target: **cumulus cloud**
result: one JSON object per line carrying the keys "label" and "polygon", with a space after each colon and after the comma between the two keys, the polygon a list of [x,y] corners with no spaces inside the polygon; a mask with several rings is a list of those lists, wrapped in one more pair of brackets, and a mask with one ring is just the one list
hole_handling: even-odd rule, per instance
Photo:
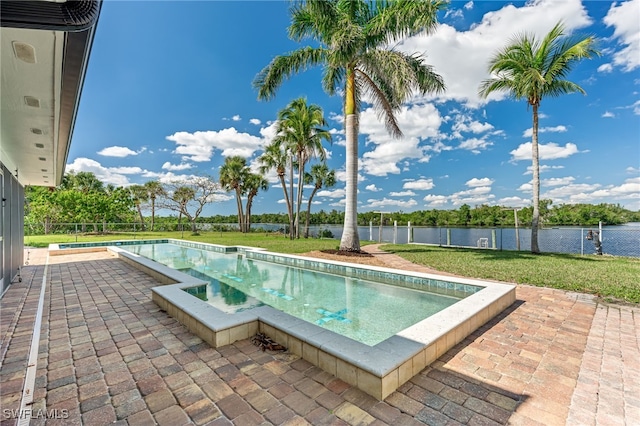
{"label": "cumulus cloud", "polygon": [[434,189],[435,185],[433,182],[433,179],[427,179],[421,178],[423,179],[405,181],[403,185],[403,189],[426,190]]}
{"label": "cumulus cloud", "polygon": [[97,152],[98,155],[123,158],[129,156],[133,156],[138,155],[138,152],[132,150],[126,147],[116,146],[112,146],[103,149]]}
{"label": "cumulus cloud", "polygon": [[392,199],[384,198],[379,200],[373,199],[368,199],[367,204],[362,207],[369,208],[384,208],[394,206],[401,208],[410,208],[416,206],[418,203],[414,199],[404,200]]}
{"label": "cumulus cloud", "polygon": [[375,184],[370,184],[365,187],[366,190],[373,192],[378,192],[382,190],[381,188],[377,188]]}
{"label": "cumulus cloud", "polygon": [[342,198],[346,197],[346,191],[343,187],[339,189],[329,190],[322,190],[317,192],[316,196],[321,197],[338,198]]}
{"label": "cumulus cloud", "polygon": [[613,67],[612,64],[608,63],[606,63],[601,65],[597,68],[597,72],[605,73],[609,73],[613,71]]}
{"label": "cumulus cloud", "polygon": [[[540,160],[549,160],[565,158],[580,152],[574,143],[568,143],[563,146],[553,143],[546,144],[538,144],[539,152],[539,156]],[[532,155],[532,143],[528,141],[509,153],[512,155],[511,162],[526,160],[531,161]]]}
{"label": "cumulus cloud", "polygon": [[172,171],[179,171],[189,169],[193,167],[193,165],[188,163],[174,164],[173,164],[169,162],[165,162],[162,166],[162,169]]}
{"label": "cumulus cloud", "polygon": [[260,120],[256,118],[253,118],[249,120],[250,123],[255,125],[259,125],[261,124],[261,120]]}
{"label": "cumulus cloud", "polygon": [[468,150],[475,154],[479,154],[480,152],[488,147],[493,145],[493,142],[488,141],[484,138],[471,138],[461,142],[458,147],[460,149]]}
{"label": "cumulus cloud", "polygon": [[428,161],[427,149],[422,141],[438,136],[442,119],[439,112],[434,105],[427,103],[403,107],[397,115],[399,125],[403,132],[403,138],[395,139],[389,135],[382,122],[378,118],[373,108],[368,108],[363,111],[360,117],[360,133],[366,136],[367,146],[373,145],[373,149],[363,154],[360,164],[364,173],[376,176],[385,176],[389,174],[399,174],[401,170],[398,164],[406,160],[416,160]]}
{"label": "cumulus cloud", "polygon": [[474,2],[471,0],[472,1],[468,1],[464,6],[464,7],[465,10],[469,10],[473,9],[474,5]]}
{"label": "cumulus cloud", "polygon": [[505,197],[497,200],[497,204],[500,205],[507,207],[522,207],[526,206],[530,204],[530,200],[528,199],[522,198],[515,196],[511,196],[513,197]]}
{"label": "cumulus cloud", "polygon": [[614,32],[613,36],[622,47],[613,54],[613,64],[620,67],[626,72],[630,72],[640,66],[640,19],[638,19],[638,10],[640,10],[640,0],[629,0],[620,3],[613,2],[607,14],[602,21],[609,27],[614,27]]}
{"label": "cumulus cloud", "polygon": [[[539,133],[545,133],[550,132],[559,133],[566,132],[567,130],[566,126],[560,125],[553,127],[543,127],[538,129]],[[523,137],[527,138],[532,137],[533,133],[533,129],[529,128],[523,132]]]}
{"label": "cumulus cloud", "polygon": [[240,115],[234,115],[231,119],[234,121],[240,121],[241,119]]}
{"label": "cumulus cloud", "polygon": [[416,193],[410,190],[406,190],[408,191],[392,192],[391,193],[390,191],[389,196],[395,196],[399,197],[408,196],[415,196],[416,194]]}
{"label": "cumulus cloud", "polygon": [[465,183],[468,187],[476,187],[489,186],[493,184],[494,180],[486,177],[484,178],[479,179],[477,178],[473,178]]}
{"label": "cumulus cloud", "polygon": [[601,117],[606,118],[614,118],[615,116],[615,114],[608,111],[605,111],[605,113],[603,113]]}
{"label": "cumulus cloud", "polygon": [[213,154],[214,150],[220,150],[223,157],[227,157],[237,155],[245,157],[251,157],[253,153],[262,148],[265,142],[264,139],[245,133],[240,133],[232,127],[218,131],[197,131],[193,133],[185,132],[178,132],[166,137],[166,139],[175,142],[177,146],[173,153],[183,156],[183,161],[188,160],[196,162],[200,162],[209,161]]}
{"label": "cumulus cloud", "polygon": [[444,206],[448,204],[448,199],[446,196],[429,194],[422,199],[426,202],[426,206],[432,208],[436,208]]}
{"label": "cumulus cloud", "polygon": [[559,186],[568,185],[572,184],[575,179],[575,178],[570,176],[568,177],[557,178],[553,178],[545,179],[541,180],[541,186],[548,187]]}
{"label": "cumulus cloud", "polygon": [[[541,174],[545,172],[547,172],[551,170],[564,169],[564,166],[560,165],[555,166],[543,165],[539,165],[539,170]],[[533,166],[528,166],[526,172],[522,174],[527,175],[534,173],[532,172]]]}
{"label": "cumulus cloud", "polygon": [[[509,38],[524,31],[543,37],[557,21],[563,20],[568,32],[591,25],[591,21],[586,9],[580,0],[537,0],[526,2],[523,6],[517,7],[512,4],[506,4],[499,10],[485,14],[481,22],[466,31],[458,31],[452,25],[440,24],[434,34],[415,36],[405,41],[399,48],[408,53],[422,52],[426,54],[428,63],[442,76],[447,87],[446,92],[438,97],[444,100],[456,100],[464,102],[469,106],[478,106],[486,102],[478,96],[478,88],[481,82],[489,77],[488,69],[488,61],[499,49],[503,48]],[[506,94],[497,92],[489,96],[489,100],[499,100],[507,98]]]}
{"label": "cumulus cloud", "polygon": [[101,181],[105,184],[112,184],[116,186],[129,186],[131,183],[126,175],[141,174],[147,173],[146,171],[138,167],[105,167],[98,162],[88,158],[80,157],[75,159],[72,163],[66,165],[66,170],[70,172],[91,172]]}

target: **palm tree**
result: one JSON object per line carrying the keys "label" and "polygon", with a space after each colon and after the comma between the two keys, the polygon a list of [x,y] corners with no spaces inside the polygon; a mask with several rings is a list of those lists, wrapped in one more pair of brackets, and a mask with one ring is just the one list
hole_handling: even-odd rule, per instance
{"label": "palm tree", "polygon": [[322,110],[317,104],[307,105],[306,98],[299,98],[294,100],[278,114],[277,136],[273,141],[284,145],[294,159],[291,166],[295,163],[298,170],[298,183],[294,226],[295,230],[295,237],[299,239],[299,221],[303,190],[306,163],[313,157],[318,156],[324,162],[326,158],[326,154],[322,144],[323,140],[331,141],[331,136],[328,130],[323,129],[326,124]]}
{"label": "palm tree", "polygon": [[262,174],[248,173],[243,183],[243,187],[247,196],[245,215],[245,220],[244,224],[245,228],[242,232],[250,232],[251,222],[251,211],[253,200],[260,190],[266,191],[269,187],[269,182]]}
{"label": "palm tree", "polygon": [[481,84],[479,92],[483,98],[495,91],[507,91],[517,100],[525,99],[533,111],[532,143],[533,193],[533,210],[531,236],[531,253],[539,253],[538,232],[540,217],[539,195],[540,191],[538,137],[538,111],[542,99],[548,96],[552,97],[576,92],[587,94],[580,86],[566,79],[573,66],[579,60],[599,55],[595,47],[595,40],[592,36],[577,38],[564,38],[564,26],[558,22],[541,42],[532,35],[523,34],[515,38],[492,58],[489,64],[489,71],[494,76]]}
{"label": "palm tree", "polygon": [[329,188],[334,186],[336,182],[335,174],[335,170],[329,170],[328,166],[324,163],[312,165],[310,173],[305,173],[305,184],[314,184],[314,189],[309,197],[307,209],[304,237],[308,239],[309,230],[310,212],[313,198],[321,188]]}
{"label": "palm tree", "polygon": [[144,185],[148,193],[149,198],[151,201],[151,231],[154,231],[156,201],[157,197],[165,195],[165,191],[162,185],[157,181],[147,181]]}
{"label": "palm tree", "polygon": [[360,251],[360,244],[357,227],[358,120],[361,100],[365,96],[373,101],[374,107],[384,119],[387,130],[396,138],[402,135],[395,117],[402,105],[416,91],[422,94],[444,91],[444,83],[439,75],[423,62],[423,57],[417,54],[409,55],[393,48],[395,42],[416,34],[432,32],[437,24],[437,12],[445,7],[446,2],[441,0],[372,2],[364,0],[342,0],[310,1],[298,0],[291,10],[292,22],[289,28],[289,37],[297,42],[310,37],[318,46],[307,46],[286,55],[279,55],[255,77],[254,85],[258,90],[258,99],[269,99],[274,97],[277,89],[285,79],[311,66],[324,66],[323,87],[328,94],[343,93],[346,137],[346,199],[344,228],[339,250]]}
{"label": "palm tree", "polygon": [[143,231],[145,230],[144,219],[142,212],[142,204],[148,201],[149,196],[147,190],[144,186],[140,185],[133,185],[129,187],[129,189],[134,203],[137,209],[140,218],[141,226]]}
{"label": "palm tree", "polygon": [[[289,155],[282,145],[276,142],[273,142],[265,147],[265,152],[259,157],[259,161],[261,164],[259,171],[264,174],[270,170],[275,169],[283,189],[285,202],[286,202],[289,221],[289,227],[290,237],[292,237],[293,227],[293,211],[292,200],[289,196],[285,180],[286,166],[289,160]],[[291,184],[293,188],[293,183],[291,178]]]}
{"label": "palm tree", "polygon": [[242,202],[242,197],[245,192],[243,184],[249,171],[245,158],[241,156],[233,156],[225,158],[224,164],[220,167],[220,177],[219,181],[221,186],[227,191],[234,191],[236,196],[238,215],[239,230],[243,233],[245,228],[244,223],[244,216]]}

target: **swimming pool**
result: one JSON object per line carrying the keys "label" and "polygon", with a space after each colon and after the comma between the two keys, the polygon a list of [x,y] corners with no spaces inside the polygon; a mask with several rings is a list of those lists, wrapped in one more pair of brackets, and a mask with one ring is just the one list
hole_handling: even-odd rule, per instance
{"label": "swimming pool", "polygon": [[263,305],[267,305],[298,318],[370,346],[377,344],[428,317],[450,306],[463,298],[480,290],[478,286],[466,286],[467,292],[456,297],[357,277],[351,277],[248,258],[242,253],[226,253],[199,249],[165,243],[130,246],[128,250],[208,282],[207,285],[187,288],[186,291],[226,313],[233,313]]}
{"label": "swimming pool", "polygon": [[[230,247],[170,239],[145,241],[141,240],[78,244],[50,245],[49,256],[86,251],[109,250],[121,260],[149,274],[162,285],[152,288],[152,300],[164,311],[213,347],[221,347],[261,332],[286,347],[290,353],[297,355],[333,375],[379,399],[385,398],[467,336],[515,302],[515,286],[503,283],[404,271],[269,252],[256,248],[238,246]],[[355,304],[353,288],[366,281],[374,281],[382,286],[375,291],[396,293],[397,289],[436,293],[458,301],[377,343],[366,344],[335,332],[326,326],[342,326],[358,317],[349,317]],[[334,298],[341,301],[340,305],[310,309],[315,316],[308,321],[263,303],[260,298],[269,299],[272,304],[288,304],[307,294],[298,287],[316,286],[314,273],[293,286],[288,285],[292,272],[271,273],[271,266],[263,269],[262,262],[296,267],[304,271],[320,272],[341,277],[345,284]],[[153,244],[172,243],[188,255],[170,267],[142,256],[135,251],[153,250]],[[213,296],[216,288],[210,284],[217,279],[220,296],[224,283],[226,296],[231,299],[232,313],[225,312],[226,307],[211,304],[201,299]],[[210,256],[209,252],[222,253],[228,269],[217,269],[217,274],[205,269],[208,265],[199,261]],[[264,278],[264,283],[250,282],[243,273],[243,262],[262,272],[258,276]],[[249,288],[243,296],[235,294],[241,290],[226,283],[241,283]],[[379,325],[379,317],[374,314],[367,321]],[[396,316],[406,316],[405,310],[396,311]],[[166,263],[174,262],[167,255]]]}

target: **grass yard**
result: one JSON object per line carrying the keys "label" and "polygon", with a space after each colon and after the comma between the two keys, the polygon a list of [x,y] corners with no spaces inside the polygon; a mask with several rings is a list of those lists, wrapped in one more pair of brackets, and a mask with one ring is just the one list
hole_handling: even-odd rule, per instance
{"label": "grass yard", "polygon": [[[417,245],[383,245],[382,249],[396,254],[414,263],[424,265],[436,270],[474,278],[494,280],[574,291],[596,295],[610,301],[621,301],[640,304],[640,258],[566,254],[547,254],[533,255],[527,252],[503,251],[451,248]],[[308,239],[290,240],[283,235],[260,233],[243,234],[236,232],[204,232],[196,237],[185,231],[183,239],[223,245],[240,245],[258,247],[281,253],[303,253],[312,251],[338,248],[340,241],[333,239]],[[170,238],[181,239],[181,232],[138,232],[134,233],[116,233],[105,235],[78,235],[77,242],[137,239]],[[25,246],[45,247],[52,243],[70,243],[76,241],[76,235],[49,235],[45,236],[25,236]],[[363,245],[371,243],[362,240]]]}
{"label": "grass yard", "polygon": [[610,301],[620,301],[640,303],[640,259],[627,257],[545,253],[538,255],[525,252],[446,248],[417,245],[383,245],[382,249],[400,256],[414,263],[423,265],[441,271],[474,278],[487,279],[574,291],[596,295]]}

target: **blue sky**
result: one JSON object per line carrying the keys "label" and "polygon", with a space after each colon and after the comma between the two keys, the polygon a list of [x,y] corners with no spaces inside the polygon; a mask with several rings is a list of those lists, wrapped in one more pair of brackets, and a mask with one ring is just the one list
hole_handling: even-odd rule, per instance
{"label": "blue sky", "polygon": [[[361,114],[359,157],[359,211],[410,211],[428,209],[457,209],[461,204],[478,205],[529,206],[531,201],[531,111],[526,104],[498,94],[482,101],[477,95],[478,85],[487,77],[487,61],[515,35],[524,31],[542,36],[560,19],[571,33],[596,35],[603,56],[579,63],[569,77],[588,92],[543,99],[540,112],[541,198],[552,199],[554,204],[581,203],[618,203],[634,211],[640,208],[640,0],[621,1],[537,0],[526,2],[454,1],[440,17],[441,24],[435,34],[404,39],[396,48],[412,53],[419,51],[444,79],[448,91],[439,96],[412,99],[397,116],[405,137],[392,140],[367,103]],[[244,155],[252,165],[272,138],[276,113],[300,95],[323,108],[333,134],[333,145],[326,145],[329,166],[337,171],[338,185],[315,195],[314,210],[343,210],[345,149],[340,97],[329,97],[320,86],[321,69],[311,69],[284,82],[273,101],[259,101],[251,84],[256,74],[277,54],[283,54],[303,46],[288,39],[286,33],[289,22],[288,3],[277,1],[210,1],[188,2],[152,1],[106,1],[103,6],[85,81],[66,170],[93,171],[103,182],[118,185],[140,184],[150,180],[173,181],[204,173],[218,178],[218,168],[228,155]],[[285,212],[281,187],[271,174],[272,188],[255,198],[253,213]],[[205,210],[204,215],[236,213],[232,194],[220,193],[217,201]]]}

